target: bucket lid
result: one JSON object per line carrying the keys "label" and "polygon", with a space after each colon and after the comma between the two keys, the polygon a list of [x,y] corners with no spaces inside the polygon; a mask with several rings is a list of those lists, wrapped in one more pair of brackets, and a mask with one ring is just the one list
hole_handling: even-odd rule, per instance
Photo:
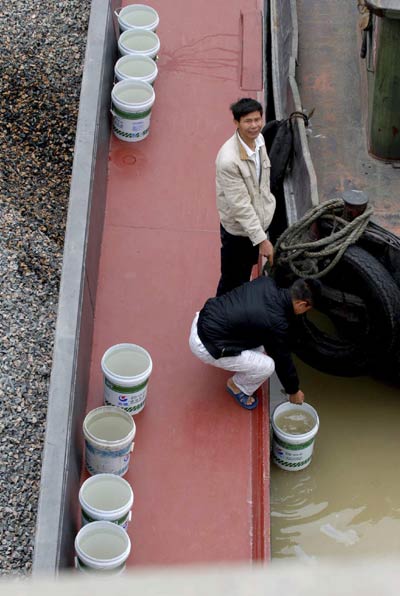
{"label": "bucket lid", "polygon": [[[271,421],[272,426],[275,433],[282,438],[294,444],[300,444],[312,438],[317,434],[319,427],[319,417],[315,409],[309,404],[305,402],[302,404],[294,404],[286,400],[285,402],[278,404],[273,411]],[[291,434],[284,431],[276,425],[276,419],[279,414],[289,410],[298,411],[305,411],[312,415],[315,421],[314,425],[310,430],[305,433],[299,434]]]}
{"label": "bucket lid", "polygon": [[156,62],[151,57],[137,54],[126,54],[118,59],[115,65],[114,70],[116,75],[119,75],[125,78],[143,80],[147,82],[152,82],[156,77],[158,73],[158,68]]}
{"label": "bucket lid", "polygon": [[[138,112],[143,113],[151,109],[155,101],[155,92],[151,84],[145,81],[136,79],[124,79],[115,84],[111,92],[111,97],[113,105],[122,111],[136,113]],[[132,92],[136,92],[133,96]]]}
{"label": "bucket lid", "polygon": [[[132,382],[139,383],[143,382],[148,379],[152,371],[153,366],[151,357],[148,351],[144,348],[136,344],[126,343],[121,343],[110,347],[105,352],[101,360],[101,368],[105,376],[115,383],[124,386],[130,386]],[[112,355],[125,350],[130,351],[134,354],[144,357],[147,364],[144,370],[133,375],[125,375],[121,374],[115,370],[111,370],[108,365],[108,360]],[[121,83],[129,83],[129,81],[121,81]]]}
{"label": "bucket lid", "polygon": [[[157,28],[159,24],[159,16],[156,10],[150,6],[142,4],[133,4],[123,7],[118,15],[119,24],[129,29],[129,28],[143,30],[153,30]],[[136,18],[131,18],[136,14]]]}
{"label": "bucket lid", "polygon": [[117,475],[109,473],[101,473],[90,477],[82,485],[79,492],[79,501],[81,506],[88,514],[96,519],[104,519],[108,520],[117,519],[130,511],[134,501],[134,494],[131,485],[123,478]]}
{"label": "bucket lid", "polygon": [[155,56],[158,52],[160,48],[160,40],[155,32],[147,30],[142,30],[128,29],[119,35],[118,44],[119,48],[129,53],[136,53],[144,55],[151,55]]}
{"label": "bucket lid", "polygon": [[[136,426],[132,416],[121,408],[114,406],[101,406],[90,411],[86,416],[83,422],[83,432],[86,440],[93,442],[103,447],[107,447],[112,449],[121,448],[132,443],[136,433]],[[127,433],[122,436],[114,440],[112,439],[109,440],[95,435],[91,426],[97,421],[108,416],[117,417],[124,421]]]}
{"label": "bucket lid", "polygon": [[[95,521],[82,527],[76,536],[74,545],[76,553],[81,561],[90,567],[98,570],[117,567],[125,562],[130,553],[131,547],[130,539],[124,528],[109,521]],[[114,553],[106,556],[106,548],[101,552],[96,553],[96,544],[98,544],[98,537],[100,537],[104,548],[107,534],[113,539]],[[113,549],[110,547],[110,554]]]}

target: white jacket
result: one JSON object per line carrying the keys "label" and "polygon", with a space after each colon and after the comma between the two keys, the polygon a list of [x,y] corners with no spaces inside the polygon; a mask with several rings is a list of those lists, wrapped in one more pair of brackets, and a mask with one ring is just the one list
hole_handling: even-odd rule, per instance
{"label": "white jacket", "polygon": [[270,190],[270,162],[264,145],[260,149],[260,159],[261,169],[260,182],[257,178],[255,163],[247,154],[240,142],[236,133],[225,142],[219,151],[216,160],[216,181],[217,207],[222,225],[228,233],[239,236],[248,236],[254,246],[259,244],[266,239],[266,232],[271,222],[275,209],[275,199]]}

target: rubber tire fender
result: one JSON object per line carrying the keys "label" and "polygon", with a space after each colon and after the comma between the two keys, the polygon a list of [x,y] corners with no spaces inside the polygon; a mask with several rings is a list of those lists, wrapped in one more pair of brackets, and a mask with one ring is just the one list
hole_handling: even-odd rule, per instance
{"label": "rubber tire fender", "polygon": [[294,351],[306,363],[323,372],[340,376],[354,376],[373,373],[390,354],[393,348],[398,343],[400,310],[400,290],[390,274],[377,259],[359,246],[352,245],[346,251],[337,266],[321,280],[325,284],[359,296],[366,303],[368,320],[365,331],[350,340],[342,336],[332,336],[317,327],[305,316],[301,317]]}

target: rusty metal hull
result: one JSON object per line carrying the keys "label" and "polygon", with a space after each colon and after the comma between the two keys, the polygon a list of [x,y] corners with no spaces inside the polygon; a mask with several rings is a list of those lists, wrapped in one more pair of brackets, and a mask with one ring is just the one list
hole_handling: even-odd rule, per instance
{"label": "rusty metal hull", "polygon": [[359,58],[361,40],[358,24],[358,13],[356,4],[341,0],[334,2],[320,2],[316,0],[298,0],[297,5],[299,36],[298,65],[296,75],[304,108],[308,110],[315,109],[308,138],[310,151],[318,183],[319,201],[338,197],[347,189],[365,190],[374,209],[373,220],[400,236],[400,175],[399,164],[382,161],[375,158],[368,152],[367,123],[368,94],[365,62]]}

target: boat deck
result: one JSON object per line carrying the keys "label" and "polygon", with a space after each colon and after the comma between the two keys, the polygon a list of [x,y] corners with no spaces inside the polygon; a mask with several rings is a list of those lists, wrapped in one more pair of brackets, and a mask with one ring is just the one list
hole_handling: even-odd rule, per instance
{"label": "boat deck", "polygon": [[365,191],[374,210],[373,220],[400,236],[400,222],[398,193],[399,183],[399,164],[380,161],[368,154],[366,125],[367,101],[366,64],[359,59],[361,40],[359,33],[357,3],[344,0],[332,2],[321,2],[317,0],[298,0],[297,5],[299,25],[299,62],[296,75],[304,108],[308,111],[315,107],[309,139],[310,152],[317,176],[320,201],[339,197],[343,191],[353,189]]}
{"label": "boat deck", "polygon": [[192,319],[208,297],[214,295],[219,276],[219,224],[215,206],[214,161],[218,148],[234,132],[228,105],[241,96],[253,96],[262,101],[262,14],[257,0],[199,3],[192,0],[155,0],[151,3],[160,15],[159,75],[155,83],[156,99],[152,114],[149,138],[135,144],[111,138],[106,211],[99,272],[87,411],[104,404],[100,358],[109,346],[127,341],[147,348],[154,363],[144,410],[135,417],[137,431],[134,451],[126,478],[133,487],[135,499],[129,533],[133,544],[129,565],[163,565],[205,562],[268,560],[269,554],[269,449],[267,396],[255,413],[240,409],[224,390],[228,373],[204,366],[191,353],[187,344]]}

